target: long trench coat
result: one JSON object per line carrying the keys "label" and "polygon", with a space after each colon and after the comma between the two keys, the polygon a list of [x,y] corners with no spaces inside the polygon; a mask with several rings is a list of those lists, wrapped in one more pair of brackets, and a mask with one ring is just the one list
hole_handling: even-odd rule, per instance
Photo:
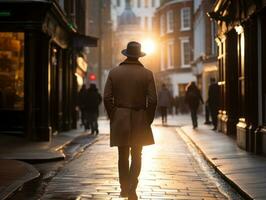
{"label": "long trench coat", "polygon": [[157,97],[154,80],[152,72],[144,67],[140,62],[126,60],[117,67],[110,71],[105,85],[104,94],[104,104],[108,115],[110,119],[110,146],[134,146],[138,145],[142,146],[154,144],[154,140],[151,128],[150,126],[154,118],[157,102]]}

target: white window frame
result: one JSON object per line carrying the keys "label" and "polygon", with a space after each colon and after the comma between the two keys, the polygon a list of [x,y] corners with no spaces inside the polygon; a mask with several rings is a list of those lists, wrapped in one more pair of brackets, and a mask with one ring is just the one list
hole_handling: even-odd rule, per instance
{"label": "white window frame", "polygon": [[[181,9],[181,31],[187,31],[191,30],[191,8],[189,7],[185,7]],[[189,18],[189,26],[185,27],[184,26],[184,15],[185,11],[186,11],[189,10],[189,16],[188,14]]]}
{"label": "white window frame", "polygon": [[[187,68],[191,67],[190,64],[185,64],[184,61],[185,63],[185,59],[184,55],[185,57],[184,50],[184,43],[189,43],[190,45],[190,41],[189,38],[181,38],[180,41],[181,49],[180,47],[181,51],[181,68]],[[190,55],[191,57],[191,53],[190,51]]]}
{"label": "white window frame", "polygon": [[163,13],[160,17],[160,34],[161,36],[164,35],[165,31],[165,16]]}
{"label": "white window frame", "polygon": [[173,32],[174,28],[174,21],[173,10],[169,10],[167,13],[167,33],[169,33]]}
{"label": "white window frame", "polygon": [[[174,67],[174,56],[175,58],[174,53],[174,40],[170,40],[168,41],[167,50],[167,69],[173,69]],[[172,48],[169,47],[171,46]]]}
{"label": "white window frame", "polygon": [[165,51],[164,46],[165,45],[161,44],[161,48],[160,59],[161,63],[160,61],[160,67],[161,71],[164,71],[165,69]]}

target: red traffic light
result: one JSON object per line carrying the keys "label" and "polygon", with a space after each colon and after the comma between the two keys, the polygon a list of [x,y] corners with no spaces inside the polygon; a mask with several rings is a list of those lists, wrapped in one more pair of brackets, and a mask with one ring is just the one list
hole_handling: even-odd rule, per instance
{"label": "red traffic light", "polygon": [[92,74],[89,75],[89,80],[93,81],[96,80],[96,75],[92,73]]}

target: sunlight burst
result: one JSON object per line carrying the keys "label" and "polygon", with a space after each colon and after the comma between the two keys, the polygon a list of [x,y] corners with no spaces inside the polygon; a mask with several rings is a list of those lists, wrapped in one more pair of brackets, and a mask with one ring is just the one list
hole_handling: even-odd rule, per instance
{"label": "sunlight burst", "polygon": [[144,40],[141,44],[142,44],[142,51],[147,54],[150,54],[154,52],[155,50],[155,43],[154,41],[150,39],[148,39]]}

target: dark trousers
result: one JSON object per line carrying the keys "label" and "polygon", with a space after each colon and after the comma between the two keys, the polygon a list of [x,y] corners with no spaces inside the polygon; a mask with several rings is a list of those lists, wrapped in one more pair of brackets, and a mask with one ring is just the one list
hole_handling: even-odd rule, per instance
{"label": "dark trousers", "polygon": [[[120,146],[122,147],[118,147],[119,159],[118,161],[119,179],[121,190],[132,192],[136,190],[138,182],[138,177],[140,173],[141,169],[141,164],[142,146],[131,147],[127,146]],[[131,154],[131,164],[129,167],[129,154]]]}
{"label": "dark trousers", "polygon": [[98,118],[98,114],[96,113],[88,113],[88,127],[90,127],[93,134],[95,131],[97,134],[98,130],[98,121],[97,123]]}
{"label": "dark trousers", "polygon": [[196,128],[198,126],[197,119],[197,109],[195,108],[190,108],[191,112],[191,118],[192,120],[193,128]]}
{"label": "dark trousers", "polygon": [[166,123],[167,121],[167,107],[163,106],[160,107],[160,108],[162,120],[162,123]]}
{"label": "dark trousers", "polygon": [[210,110],[208,105],[205,105],[205,124],[209,124],[210,122],[209,117],[209,113],[210,115],[209,110]]}
{"label": "dark trousers", "polygon": [[211,117],[212,119],[212,123],[215,129],[217,128],[217,119],[218,111],[217,107],[212,107],[210,106]]}
{"label": "dark trousers", "polygon": [[85,114],[86,116],[85,111],[84,109],[80,109],[81,113],[81,121],[82,125],[85,125],[85,116],[86,118]]}

